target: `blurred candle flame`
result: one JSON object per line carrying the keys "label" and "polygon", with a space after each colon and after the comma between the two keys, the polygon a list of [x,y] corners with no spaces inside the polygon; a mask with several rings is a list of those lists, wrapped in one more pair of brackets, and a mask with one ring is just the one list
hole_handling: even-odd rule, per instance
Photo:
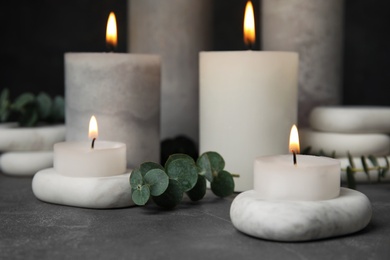
{"label": "blurred candle flame", "polygon": [[107,20],[106,37],[106,42],[109,47],[113,49],[116,48],[117,44],[117,26],[115,14],[112,11],[109,15],[108,22]]}
{"label": "blurred candle flame", "polygon": [[243,23],[244,31],[244,43],[249,46],[253,45],[254,44],[256,39],[255,30],[254,11],[253,6],[251,1],[248,1],[246,5],[244,19],[244,25]]}
{"label": "blurred candle flame", "polygon": [[289,150],[293,153],[294,153],[298,154],[300,151],[299,137],[297,128],[295,124],[294,124],[291,129],[290,136],[289,146]]}
{"label": "blurred candle flame", "polygon": [[93,139],[98,137],[98,128],[97,121],[95,116],[92,116],[89,123],[89,138]]}

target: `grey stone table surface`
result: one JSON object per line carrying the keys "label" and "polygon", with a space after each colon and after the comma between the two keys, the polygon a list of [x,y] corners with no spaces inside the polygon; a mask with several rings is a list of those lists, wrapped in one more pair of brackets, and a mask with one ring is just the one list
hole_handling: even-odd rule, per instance
{"label": "grey stone table surface", "polygon": [[31,178],[8,177],[0,173],[0,259],[225,259],[390,259],[390,184],[360,184],[357,189],[366,194],[371,201],[373,209],[373,216],[369,225],[361,231],[351,235],[316,241],[292,243],[273,242],[254,238],[241,233],[234,228],[229,217],[230,206],[234,196],[223,199],[218,198],[209,192],[200,203],[192,203],[186,199],[177,209],[169,211],[162,210],[153,204],[143,207],[137,207],[109,210],[95,210],[50,204],[37,200],[32,193]]}

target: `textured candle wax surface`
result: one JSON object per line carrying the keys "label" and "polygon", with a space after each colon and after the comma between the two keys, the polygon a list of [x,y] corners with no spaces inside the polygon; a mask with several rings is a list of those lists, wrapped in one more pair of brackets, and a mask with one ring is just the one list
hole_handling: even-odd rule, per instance
{"label": "textured candle wax surface", "polygon": [[234,200],[231,206],[230,215],[233,225],[239,230],[250,235],[261,238],[280,241],[304,241],[348,234],[358,231],[366,226],[370,221],[372,213],[371,205],[367,197],[358,191],[341,188],[340,196],[334,199],[319,201],[269,201],[259,198],[257,192],[253,190],[239,194]]}
{"label": "textured candle wax surface", "polygon": [[339,196],[340,186],[340,162],[334,159],[323,157],[301,155],[297,155],[297,164],[293,165],[293,156],[292,155],[265,156],[256,158],[254,165],[254,189],[260,198],[271,200],[301,200],[306,201],[331,199]]}
{"label": "textured candle wax surface", "polygon": [[152,55],[108,53],[65,53],[65,89],[66,111],[66,141],[87,141],[88,123],[92,115],[96,116],[99,128],[99,139],[125,143],[127,147],[127,166],[135,167],[146,161],[159,161],[160,153],[160,134],[159,130],[160,104],[160,58],[156,55]]}
{"label": "textured candle wax surface", "polygon": [[100,141],[96,140],[94,149],[91,148],[91,142],[65,142],[54,144],[54,169],[62,175],[77,177],[97,177],[112,176],[122,174],[126,171],[126,145],[122,143]]}
{"label": "textured candle wax surface", "polygon": [[298,54],[290,52],[231,51],[227,52],[200,52],[200,152],[216,151],[222,155],[226,162],[226,169],[235,173],[240,174],[240,178],[235,178],[235,191],[242,191],[253,189],[253,161],[257,156],[275,154],[285,154],[288,149],[288,136],[291,126],[297,121],[297,84]]}

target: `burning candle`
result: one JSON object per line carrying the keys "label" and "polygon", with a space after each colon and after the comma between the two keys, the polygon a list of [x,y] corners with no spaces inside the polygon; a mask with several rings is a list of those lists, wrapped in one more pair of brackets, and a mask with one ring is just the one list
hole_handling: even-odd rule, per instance
{"label": "burning candle", "polygon": [[[125,143],[128,149],[127,154],[127,165],[130,169],[146,161],[159,161],[160,153],[160,134],[159,130],[160,104],[160,58],[156,55],[117,53],[65,53],[65,85],[66,107],[66,141],[85,141],[86,123],[92,113],[99,118],[99,125],[103,130],[99,135],[101,139],[121,142]],[[108,20],[106,37],[108,49],[112,51],[116,48],[117,38],[115,16],[111,13]],[[101,142],[94,147],[99,150],[104,147],[108,148]]]}
{"label": "burning candle", "polygon": [[97,123],[96,118],[93,116],[90,121],[89,130],[89,137],[92,138],[92,146],[90,142],[62,142],[54,145],[54,167],[55,171],[65,176],[82,177],[101,177],[119,175],[126,172],[126,146],[124,143],[103,141],[94,141],[98,138]]}
{"label": "burning candle", "polygon": [[[226,165],[232,172],[239,173],[240,177],[235,180],[235,191],[242,191],[253,189],[253,160],[259,155],[282,154],[286,152],[286,144],[289,137],[285,134],[296,121],[297,117],[297,93],[298,59],[297,53],[289,52],[235,51],[226,51],[222,52],[200,52],[200,152],[212,150],[218,151],[226,160]],[[247,7],[253,13],[246,16],[245,27],[249,27],[245,32],[244,39],[248,46],[252,46],[255,40],[254,29],[253,8]]]}
{"label": "burning candle", "polygon": [[[298,132],[295,125],[291,128],[290,141],[290,150],[294,155],[284,155],[257,157],[254,163],[254,188],[260,199],[273,200],[285,200],[308,201],[332,199],[338,197],[340,192],[340,161],[331,158],[314,156],[298,155],[299,151],[299,141]],[[296,160],[291,158],[296,156]]]}

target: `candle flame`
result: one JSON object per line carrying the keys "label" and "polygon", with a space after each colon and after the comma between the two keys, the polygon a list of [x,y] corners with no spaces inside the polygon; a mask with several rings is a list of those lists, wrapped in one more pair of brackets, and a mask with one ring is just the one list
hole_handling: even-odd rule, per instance
{"label": "candle flame", "polygon": [[109,15],[108,22],[107,20],[106,37],[106,41],[107,45],[113,48],[115,48],[117,45],[117,26],[115,14],[112,11]]}
{"label": "candle flame", "polygon": [[98,128],[97,121],[95,117],[96,116],[92,116],[89,123],[89,138],[93,139],[98,137]]}
{"label": "candle flame", "polygon": [[246,5],[244,19],[244,25],[243,23],[244,31],[244,43],[249,46],[254,44],[256,39],[255,30],[254,12],[252,2],[250,1],[248,1]]}
{"label": "candle flame", "polygon": [[298,132],[296,125],[294,124],[291,129],[290,136],[289,146],[289,150],[292,152],[295,152],[297,155],[300,151],[299,137]]}

